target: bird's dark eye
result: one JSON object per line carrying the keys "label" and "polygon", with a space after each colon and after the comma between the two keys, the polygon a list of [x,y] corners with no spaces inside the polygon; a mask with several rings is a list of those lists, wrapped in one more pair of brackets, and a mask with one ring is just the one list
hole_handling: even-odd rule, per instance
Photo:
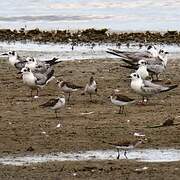
{"label": "bird's dark eye", "polygon": [[132,75],[135,77],[136,77],[136,74]]}
{"label": "bird's dark eye", "polygon": [[150,44],[147,49],[148,50],[152,48],[152,46]]}
{"label": "bird's dark eye", "polygon": [[24,69],[24,73],[25,72],[28,70]]}

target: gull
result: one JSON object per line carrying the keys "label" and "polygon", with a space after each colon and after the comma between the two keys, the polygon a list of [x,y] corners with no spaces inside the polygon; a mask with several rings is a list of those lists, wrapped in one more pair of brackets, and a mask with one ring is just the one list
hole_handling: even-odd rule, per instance
{"label": "gull", "polygon": [[117,148],[118,156],[117,154],[117,159],[121,158],[120,157],[120,149],[124,150],[124,155],[126,159],[128,159],[127,154],[127,150],[131,150],[135,148],[144,142],[142,141],[144,140],[138,139],[140,140],[131,141],[133,142],[128,141],[120,143],[107,143],[114,146]]}
{"label": "gull", "polygon": [[159,80],[159,74],[163,73],[166,69],[167,63],[168,61],[167,56],[169,53],[161,49],[158,51],[156,47],[152,46],[148,46],[148,47],[147,51],[143,52],[127,52],[116,50],[110,49],[110,51],[106,51],[109,53],[120,57],[122,61],[129,65],[122,65],[120,66],[132,69],[138,69],[138,64],[139,60],[145,60],[147,63],[147,70],[149,71],[152,78],[152,80],[154,75],[155,75],[157,80]]}
{"label": "gull", "polygon": [[149,65],[148,65],[146,60],[139,60],[138,63],[138,65],[132,66],[127,66],[123,65],[121,66],[127,68],[131,69],[135,69],[136,71],[135,72],[139,75],[140,75],[142,79],[147,79],[148,78],[150,73],[154,73],[148,69]]}
{"label": "gull", "polygon": [[149,77],[149,73],[147,69],[147,62],[145,60],[141,60],[138,62],[138,66],[139,66],[137,70],[135,72],[140,75],[142,79],[147,79],[145,78]]}
{"label": "gull", "polygon": [[23,58],[19,57],[16,51],[10,51],[7,53],[0,54],[3,55],[8,56],[10,65],[14,66],[16,69],[20,70],[24,67],[25,67],[26,62],[27,62],[25,58]]}
{"label": "gull", "polygon": [[[131,69],[138,69],[138,66],[139,68],[140,64],[143,64],[147,66],[141,67],[144,69],[143,71],[145,74],[145,67],[146,68],[148,72],[148,74],[152,77],[150,78],[155,79],[153,78],[154,74],[156,76],[156,80],[159,80],[159,74],[163,73],[164,72],[165,72],[167,64],[168,58],[167,60],[167,56],[168,52],[166,52],[162,51],[160,55],[159,53],[159,56],[155,58],[145,58],[141,60],[138,61],[138,63],[132,63],[131,61],[127,60],[122,60],[125,62],[130,65],[121,65],[121,67],[123,67]],[[138,74],[141,75],[141,72]],[[147,76],[147,71],[146,74]],[[143,79],[145,79],[144,77]]]}
{"label": "gull", "polygon": [[114,91],[113,92],[110,97],[111,101],[114,105],[116,105],[120,107],[119,112],[119,114],[123,114],[125,111],[124,112],[124,107],[129,104],[131,104],[135,102],[135,100],[128,97],[124,95],[118,94]]}
{"label": "gull", "polygon": [[40,105],[40,107],[47,108],[49,108],[55,111],[56,117],[57,118],[58,118],[57,111],[59,109],[65,106],[65,96],[64,95],[61,97],[53,98],[51,99],[45,103]]}
{"label": "gull", "polygon": [[159,75],[164,72],[165,72],[167,66],[168,58],[167,60],[167,56],[169,53],[167,52],[163,52],[165,53],[162,53],[156,61],[148,61],[147,64],[147,68],[150,73],[150,74],[152,78],[152,80],[154,75],[156,76],[156,80],[159,80]]}
{"label": "gull", "polygon": [[93,94],[97,94],[97,86],[96,82],[93,77],[94,76],[91,76],[89,81],[90,82],[86,84],[84,91],[82,94],[86,94],[85,93],[89,94],[90,98],[90,101],[92,101],[92,96]]}
{"label": "gull", "polygon": [[164,72],[165,72],[167,66],[167,62],[168,62],[167,56],[169,53],[162,50],[161,50],[158,56],[159,57],[153,58],[148,58],[150,59],[146,58],[142,60],[146,61],[147,69],[152,79],[155,79],[153,78],[154,74],[156,76],[156,80],[159,80],[159,74],[163,73]]}
{"label": "gull", "polygon": [[33,73],[40,73],[42,74],[47,73],[48,70],[53,68],[49,65],[51,64],[47,64],[44,62],[36,61],[35,59],[31,57],[28,57],[26,58],[27,62],[25,65],[25,67],[30,69]]}
{"label": "gull", "polygon": [[132,52],[122,51],[118,50],[110,49],[107,51],[106,52],[120,57],[122,58],[131,59],[133,63],[134,62],[135,63],[136,61],[136,63],[140,60],[146,58],[158,57],[160,51],[158,52],[157,48],[155,46],[149,45],[147,48],[147,50],[142,52],[138,51]]}
{"label": "gull", "polygon": [[179,85],[164,86],[153,83],[152,82],[147,80],[143,80],[137,73],[133,73],[130,75],[131,81],[131,88],[137,93],[142,96],[143,100],[144,103],[145,97],[147,101],[148,99],[148,98],[154,95],[171,90],[177,87]]}
{"label": "gull", "polygon": [[59,89],[63,91],[64,93],[68,93],[68,100],[69,102],[70,98],[71,93],[77,91],[78,89],[82,89],[84,87],[77,85],[76,85],[70,82],[64,81],[61,79],[56,81],[58,82],[56,84],[58,85]]}
{"label": "gull", "polygon": [[121,57],[121,61],[122,60],[126,63],[130,64],[131,65],[137,65],[138,61],[142,59],[151,60],[155,60],[153,59],[159,58],[161,59],[164,54],[168,53],[161,49],[158,52],[158,49],[154,46],[148,46],[147,51],[141,52],[136,52],[138,51],[132,52],[127,52],[111,49],[105,52]]}
{"label": "gull", "polygon": [[53,76],[54,72],[54,70],[52,69],[48,69],[50,70],[45,73],[46,74],[37,73],[33,73],[29,68],[25,67],[18,73],[21,73],[22,74],[23,82],[26,85],[31,89],[31,98],[32,96],[32,92],[33,90],[37,90],[37,95],[38,97],[39,88],[43,88],[49,81]]}
{"label": "gull", "polygon": [[32,57],[28,57],[26,58],[27,64],[26,62],[25,67],[27,67],[31,69],[31,71],[36,71],[38,70],[36,69],[41,67],[41,73],[44,73],[48,67],[49,68],[51,66],[61,62],[63,61],[59,61],[57,57],[56,59],[55,56],[53,59],[49,60],[43,60],[41,61],[36,59]]}

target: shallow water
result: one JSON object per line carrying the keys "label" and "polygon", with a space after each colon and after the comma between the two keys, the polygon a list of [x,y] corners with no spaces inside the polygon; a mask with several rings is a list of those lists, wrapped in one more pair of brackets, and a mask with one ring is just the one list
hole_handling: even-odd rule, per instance
{"label": "shallow water", "polygon": [[[109,49],[108,48],[118,49],[115,44],[109,43],[95,44],[94,48],[92,50],[92,46],[87,44],[83,44],[76,46],[74,46],[74,50],[72,52],[72,46],[69,42],[69,44],[58,43],[60,44],[49,43],[45,44],[31,43],[32,42],[26,43],[16,42],[14,43],[0,42],[0,53],[1,53],[13,50],[17,51],[20,55],[30,56],[34,56],[39,59],[48,59],[54,57],[58,57],[62,60],[73,60],[94,59],[116,58],[119,58],[115,56],[107,53],[105,52]],[[161,48],[170,53],[169,56],[171,58],[177,58],[180,54],[180,46],[176,45],[158,45],[157,43],[156,47],[159,49]],[[140,50],[138,44],[131,44],[131,47],[129,48],[124,44],[123,43],[120,49],[120,50],[131,51],[142,51],[146,49],[146,47],[141,48]]]}
{"label": "shallow water", "polygon": [[113,30],[140,30],[138,31],[147,30],[156,30],[164,31],[173,29],[174,30],[180,29],[180,25],[179,20],[180,14],[179,9],[180,5],[179,1],[173,1],[173,3],[168,0],[157,0],[159,1],[149,0],[144,1],[136,0],[117,0],[104,0],[106,1],[94,0],[90,1],[86,0],[69,0],[71,1],[63,0],[33,0],[23,1],[23,7],[22,4],[22,0],[8,0],[4,1],[1,1],[0,22],[2,28],[18,28],[25,27],[29,29],[38,27],[42,29],[81,29],[94,27],[97,28],[110,28]]}
{"label": "shallow water", "polygon": [[[117,151],[115,150],[97,150],[93,151],[89,151],[73,153],[65,153],[59,152],[61,153],[48,154],[40,155],[34,154],[23,156],[9,156],[1,157],[0,160],[0,164],[5,165],[10,165],[19,166],[30,165],[36,163],[43,163],[55,161],[62,161],[60,162],[67,161],[82,161],[93,160],[91,161],[100,160],[113,160],[117,159]],[[129,150],[127,153],[128,159],[143,162],[167,162],[180,161],[180,149],[136,149],[132,150]],[[123,156],[124,151],[120,151],[120,159],[125,159],[124,154]]]}

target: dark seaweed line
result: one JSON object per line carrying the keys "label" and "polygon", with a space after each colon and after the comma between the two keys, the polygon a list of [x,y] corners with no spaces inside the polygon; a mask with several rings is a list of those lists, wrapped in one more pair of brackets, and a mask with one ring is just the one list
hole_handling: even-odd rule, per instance
{"label": "dark seaweed line", "polygon": [[145,43],[153,43],[174,44],[180,44],[180,32],[176,31],[168,31],[163,33],[161,32],[152,32],[148,31],[144,32],[123,32],[117,33],[113,32],[109,32],[108,29],[99,29],[101,30],[93,29],[79,30],[75,32],[71,32],[70,30],[55,30],[47,31],[39,30],[38,28],[30,30],[26,30],[23,28],[19,29],[21,30],[1,29],[0,30],[0,40],[1,42],[6,41],[10,42],[19,41],[24,41],[24,42],[28,41],[44,43],[50,42],[53,43],[68,43],[70,42],[75,44],[73,45],[80,43],[119,43],[119,45],[122,43],[132,42]]}

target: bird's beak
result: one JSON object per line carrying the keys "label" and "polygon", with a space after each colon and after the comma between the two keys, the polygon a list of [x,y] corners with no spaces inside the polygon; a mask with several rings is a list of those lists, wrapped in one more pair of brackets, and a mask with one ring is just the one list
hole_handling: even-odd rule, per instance
{"label": "bird's beak", "polygon": [[5,56],[9,55],[7,53],[2,53],[1,55]]}
{"label": "bird's beak", "polygon": [[128,77],[127,75],[127,79],[131,79],[131,78],[130,74]]}
{"label": "bird's beak", "polygon": [[18,74],[22,74],[21,70],[20,72],[16,73]]}

